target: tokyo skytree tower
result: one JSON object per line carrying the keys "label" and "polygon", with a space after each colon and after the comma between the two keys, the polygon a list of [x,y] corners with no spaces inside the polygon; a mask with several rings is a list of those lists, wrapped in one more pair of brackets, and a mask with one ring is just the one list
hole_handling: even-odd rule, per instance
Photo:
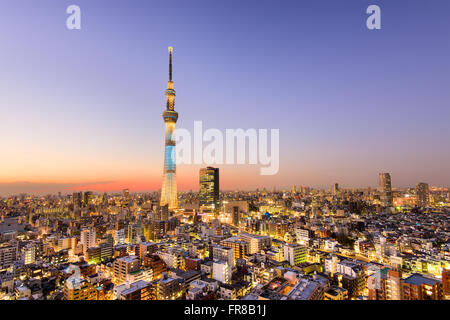
{"label": "tokyo skytree tower", "polygon": [[169,46],[169,76],[168,87],[166,91],[167,103],[166,109],[163,113],[163,117],[165,124],[165,154],[162,189],[160,203],[161,206],[168,205],[169,209],[174,209],[178,207],[176,173],[176,167],[175,150],[176,146],[175,135],[175,127],[178,117],[178,113],[174,110],[175,100],[175,95],[174,84],[172,80],[172,56],[173,48]]}

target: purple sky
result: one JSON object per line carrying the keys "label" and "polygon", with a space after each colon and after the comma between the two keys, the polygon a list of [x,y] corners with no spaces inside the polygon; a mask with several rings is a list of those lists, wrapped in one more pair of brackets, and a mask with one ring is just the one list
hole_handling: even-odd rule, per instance
{"label": "purple sky", "polygon": [[[2,0],[0,26],[0,135],[2,139],[2,155],[0,159],[0,194],[16,193],[21,186],[26,191],[63,191],[78,187],[111,190],[129,186],[132,190],[160,188],[163,162],[164,128],[161,114],[165,106],[164,93],[167,83],[167,46],[174,46],[174,80],[177,93],[176,108],[180,115],[177,127],[192,129],[194,120],[202,120],[204,128],[280,128],[280,172],[274,176],[259,176],[259,166],[220,166],[222,187],[229,189],[300,185],[327,187],[336,181],[345,186],[376,186],[379,172],[391,172],[394,186],[412,186],[421,181],[440,186],[450,186],[450,78],[450,0],[398,1],[354,0],[263,1],[257,0],[200,1],[26,0]],[[178,168],[179,188],[197,190],[199,166],[183,165]],[[65,27],[66,7],[72,4],[80,5],[82,12],[82,31],[70,31]],[[380,5],[382,12],[382,29],[374,31],[366,29],[366,9],[371,3]]]}

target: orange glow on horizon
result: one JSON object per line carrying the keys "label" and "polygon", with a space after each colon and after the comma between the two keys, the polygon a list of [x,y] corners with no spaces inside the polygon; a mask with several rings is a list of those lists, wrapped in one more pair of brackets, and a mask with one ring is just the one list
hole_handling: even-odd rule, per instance
{"label": "orange glow on horizon", "polygon": [[[92,191],[100,193],[105,192],[119,192],[124,189],[128,189],[132,192],[143,192],[160,191],[162,186],[162,169],[160,174],[155,172],[155,168],[149,169],[155,173],[137,176],[134,172],[126,177],[125,171],[117,175],[110,174],[106,176],[102,175],[95,177],[91,175],[85,177],[85,179],[76,178],[56,179],[40,179],[38,176],[31,179],[24,178],[15,180],[9,179],[0,180],[0,185],[7,189],[8,185],[15,186],[17,191],[10,194],[16,194],[22,192],[22,188],[16,186],[26,186],[24,193],[37,193],[41,194],[58,192],[69,193],[76,191]],[[280,177],[275,176],[269,177],[258,176],[258,167],[251,168],[247,167],[239,168],[229,166],[219,167],[220,171],[220,190],[246,190],[267,187],[271,185],[278,185],[280,182]],[[198,191],[199,187],[199,170],[202,166],[181,165],[177,170],[177,183],[179,191]]]}

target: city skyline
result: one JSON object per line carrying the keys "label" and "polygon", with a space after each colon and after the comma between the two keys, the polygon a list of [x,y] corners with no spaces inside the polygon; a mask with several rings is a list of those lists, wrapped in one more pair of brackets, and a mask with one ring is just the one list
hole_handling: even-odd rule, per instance
{"label": "city skyline", "polygon": [[[124,190],[128,190],[132,193],[140,194],[143,193],[161,193],[162,188],[149,189],[129,188],[124,183],[122,188],[112,189],[108,190],[104,189],[104,183],[87,185],[67,184],[47,184],[41,190],[35,189],[34,185],[28,182],[20,182],[11,187],[3,188],[0,183],[0,197],[5,197],[18,196],[22,194],[41,196],[61,193],[63,195],[70,195],[76,192],[93,192],[97,194],[105,193],[116,194],[121,194]],[[293,187],[298,188],[310,188],[313,190],[333,191],[333,187],[337,184],[340,190],[354,191],[355,190],[366,190],[369,188],[373,190],[383,190],[378,182],[367,186],[345,186],[336,182],[328,186],[314,186],[302,184],[271,186],[272,187],[261,186],[253,188],[220,188],[220,192],[253,192],[257,191],[278,192],[291,192]],[[446,186],[429,185],[428,183],[419,180],[416,184],[407,186],[392,186],[392,191],[416,190],[419,185],[425,184],[436,190],[446,189],[450,189],[450,187]],[[178,190],[178,194],[193,192],[199,192],[201,188],[197,180],[197,185],[190,189],[186,189]],[[5,191],[7,188],[12,191],[8,192]],[[201,170],[206,168],[199,168]],[[159,184],[161,185],[162,179]]]}
{"label": "city skyline", "polygon": [[450,150],[447,146],[450,135],[450,81],[450,0],[396,0],[284,0],[276,1],[146,0],[124,1],[100,0],[2,0],[0,67],[0,265],[0,303],[13,306],[23,300],[59,308],[74,301],[108,303],[98,312],[113,311],[113,305],[142,300],[144,315],[155,310],[174,317],[273,318],[291,306],[294,315],[302,314],[304,305],[330,304],[346,308],[351,301],[450,301]]}
{"label": "city skyline", "polygon": [[[447,125],[449,93],[444,87],[450,66],[447,58],[450,45],[439,40],[450,28],[445,12],[450,10],[449,2],[437,1],[432,8],[421,3],[400,1],[395,4],[383,4],[383,28],[375,33],[366,29],[364,12],[368,2],[327,3],[327,10],[316,4],[298,4],[288,1],[276,8],[264,3],[254,8],[251,1],[240,5],[232,0],[224,9],[218,4],[195,2],[191,6],[175,1],[170,14],[162,2],[150,4],[141,1],[134,7],[113,3],[105,16],[102,0],[92,4],[87,1],[78,1],[85,18],[82,29],[77,34],[64,28],[64,5],[48,1],[30,5],[30,14],[12,1],[5,1],[0,6],[0,10],[11,13],[0,22],[4,30],[14,30],[14,36],[4,34],[5,44],[9,49],[0,53],[0,60],[7,62],[0,77],[1,133],[4,138],[4,154],[0,161],[0,194],[71,192],[75,190],[116,191],[128,188],[132,191],[160,190],[163,138],[160,120],[162,82],[166,77],[165,48],[172,44],[178,54],[176,77],[180,95],[177,105],[184,116],[179,126],[191,130],[194,120],[202,120],[207,128],[280,128],[280,172],[273,176],[260,176],[256,165],[220,165],[222,190],[246,190],[301,185],[328,188],[337,181],[341,187],[376,187],[379,172],[389,172],[392,176],[392,187],[415,187],[420,181],[435,186],[448,187],[450,179],[450,151],[445,147],[450,131]],[[177,176],[179,190],[198,190],[198,170],[208,165],[178,165]],[[169,15],[174,22],[165,29],[157,28]],[[293,116],[288,119],[277,115],[281,107]],[[48,42],[48,49],[42,50],[42,38]],[[45,20],[39,30],[32,26]],[[270,28],[263,23],[270,18]],[[408,14],[402,11],[407,2]]]}

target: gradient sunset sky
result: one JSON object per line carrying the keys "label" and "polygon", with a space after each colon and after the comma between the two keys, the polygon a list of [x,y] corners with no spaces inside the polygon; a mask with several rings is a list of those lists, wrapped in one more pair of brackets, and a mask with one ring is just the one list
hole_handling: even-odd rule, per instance
{"label": "gradient sunset sky", "polygon": [[[1,0],[0,5],[0,132],[2,152],[0,158],[0,195],[81,190],[108,191],[129,188],[133,191],[156,190],[161,187],[163,163],[164,133],[163,113],[168,74],[168,46],[174,46],[174,79],[177,95],[175,108],[180,113],[177,126],[192,130],[194,120],[202,120],[204,128],[270,128],[280,129],[280,172],[273,176],[260,176],[259,165],[220,165],[221,189],[281,188],[299,185],[329,188],[334,181],[345,187],[377,186],[378,172],[391,172],[394,187],[412,186],[421,181],[438,186],[450,186],[450,0],[398,0],[394,1],[338,0],[272,1],[250,0],[128,0]],[[198,190],[198,165],[181,165],[177,169],[179,190]],[[82,31],[71,31],[66,28],[66,8],[73,4],[80,5],[82,13]],[[373,31],[366,29],[366,8],[371,4],[380,5],[382,12],[382,29]]]}

